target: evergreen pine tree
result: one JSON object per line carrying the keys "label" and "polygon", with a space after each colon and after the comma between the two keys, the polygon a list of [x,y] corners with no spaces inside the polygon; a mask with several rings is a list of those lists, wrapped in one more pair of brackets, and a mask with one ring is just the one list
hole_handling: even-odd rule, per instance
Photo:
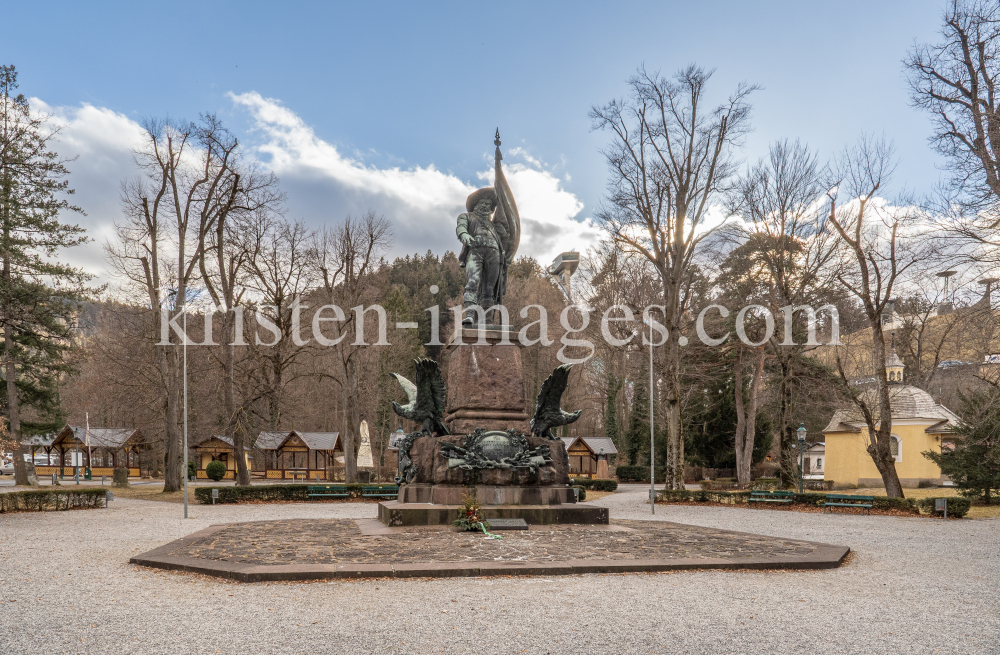
{"label": "evergreen pine tree", "polygon": [[940,452],[926,451],[922,454],[939,466],[943,474],[948,476],[958,487],[963,496],[974,498],[982,497],[988,505],[992,502],[996,491],[1000,489],[1000,390],[994,387],[984,391],[975,391],[966,396],[959,391],[961,402],[960,413],[964,418],[954,431],[957,437],[954,450]]}
{"label": "evergreen pine tree", "polygon": [[[58,399],[58,380],[70,370],[68,354],[72,347],[71,332],[88,275],[58,260],[59,250],[86,242],[82,227],[60,223],[60,214],[69,211],[82,212],[63,197],[73,192],[64,178],[68,173],[65,163],[50,147],[56,131],[46,128],[46,117],[32,116],[27,100],[22,94],[13,95],[18,83],[14,66],[0,66],[0,266],[0,324],[3,330],[4,403],[12,438],[18,446],[26,434],[52,429],[62,419]],[[17,484],[29,484],[24,458],[19,451],[15,459],[15,480]],[[32,407],[38,421],[22,421],[24,407]]]}
{"label": "evergreen pine tree", "polygon": [[648,374],[648,368],[644,360],[636,380],[632,384],[633,393],[629,424],[626,437],[628,461],[630,465],[636,465],[640,454],[646,454],[648,460],[649,448],[649,402],[647,384]]}
{"label": "evergreen pine tree", "polygon": [[607,376],[607,386],[606,395],[607,401],[605,415],[605,436],[615,444],[619,444],[619,430],[617,414],[617,399],[624,380],[618,378],[613,374],[609,372]]}

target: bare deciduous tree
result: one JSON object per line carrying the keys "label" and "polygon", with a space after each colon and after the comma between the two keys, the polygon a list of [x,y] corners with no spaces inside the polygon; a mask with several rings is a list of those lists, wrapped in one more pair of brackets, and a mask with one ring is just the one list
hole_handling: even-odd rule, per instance
{"label": "bare deciduous tree", "polygon": [[311,289],[318,279],[310,255],[314,234],[303,222],[287,222],[267,212],[255,213],[252,220],[242,222],[240,229],[240,248],[246,255],[248,264],[245,284],[251,290],[258,310],[275,324],[280,336],[274,345],[261,345],[255,328],[246,340],[249,348],[248,377],[255,387],[247,393],[246,403],[253,405],[260,399],[264,406],[261,412],[268,430],[277,430],[287,402],[286,387],[305,372],[295,370],[295,365],[309,348],[295,343],[292,338],[293,323],[292,316],[294,303]]}
{"label": "bare deciduous tree", "polygon": [[[824,190],[820,182],[821,170],[816,157],[805,145],[785,140],[771,145],[768,158],[760,160],[738,181],[730,197],[730,211],[744,218],[744,225],[732,224],[738,240],[746,243],[748,261],[754,260],[760,268],[751,274],[765,281],[761,301],[767,303],[774,317],[782,316],[783,309],[814,304],[817,300],[829,298],[829,281],[824,274],[834,253],[829,232],[825,229],[822,205]],[[817,345],[793,336],[793,343],[787,343],[781,329],[770,338],[767,348],[780,368],[778,433],[780,453],[787,451],[795,441],[793,411],[793,388],[797,365],[804,353]],[[748,434],[743,438],[745,455],[741,464],[739,425],[737,435],[737,474],[749,478],[750,456],[754,439]],[[755,410],[760,374],[755,372],[752,376],[748,409]],[[744,404],[741,384],[736,384],[738,418]],[[754,371],[761,371],[764,353],[762,348],[755,358]],[[744,421],[747,430],[753,430],[755,415]],[[743,357],[737,356],[737,368]]]}
{"label": "bare deciduous tree", "polygon": [[[201,277],[216,307],[222,311],[221,364],[223,371],[223,395],[224,433],[233,440],[235,453],[242,453],[249,448],[246,430],[236,430],[238,419],[247,409],[237,401],[235,329],[237,308],[243,296],[243,268],[252,264],[255,253],[244,248],[241,239],[248,225],[270,214],[280,212],[283,195],[279,192],[277,179],[273,174],[262,172],[256,164],[244,162],[240,156],[238,140],[212,116],[205,119],[200,141],[207,147],[207,154],[214,155],[219,174],[216,182],[204,191],[206,199],[201,205],[202,223],[215,226],[201,237],[208,241],[202,246],[199,266]],[[250,474],[245,457],[236,456],[236,480],[239,485],[250,485]]]}
{"label": "bare deciduous tree", "polygon": [[611,173],[606,202],[597,215],[622,249],[646,257],[658,273],[669,336],[663,349],[664,389],[668,441],[667,488],[683,488],[684,440],[681,431],[680,339],[691,280],[691,261],[699,244],[708,233],[705,223],[709,211],[719,202],[738,167],[732,152],[749,128],[750,108],[747,98],[757,87],[741,83],[727,101],[715,107],[706,106],[705,89],[712,73],[692,65],[668,79],[642,69],[629,80],[629,98],[590,109],[593,128],[610,130],[614,140],[604,151]]}
{"label": "bare deciduous tree", "polygon": [[331,228],[323,228],[315,239],[315,262],[322,279],[323,288],[330,303],[345,309],[356,308],[337,320],[330,320],[330,344],[334,350],[335,371],[330,377],[338,384],[341,392],[342,432],[345,457],[345,476],[348,482],[357,482],[357,437],[360,424],[359,393],[359,352],[368,342],[360,340],[363,335],[357,322],[365,320],[360,307],[366,299],[372,299],[377,290],[372,287],[373,274],[384,252],[391,246],[393,238],[391,226],[385,217],[369,211],[361,217],[348,217],[341,223]]}
{"label": "bare deciduous tree", "polygon": [[[181,453],[179,424],[181,405],[180,353],[160,311],[166,301],[173,301],[168,310],[173,321],[188,310],[192,281],[197,280],[207,245],[220,217],[220,209],[227,205],[236,191],[228,161],[237,147],[235,140],[228,138],[220,122],[210,116],[202,119],[200,124],[186,124],[155,120],[145,121],[142,144],[134,151],[134,161],[141,172],[139,177],[122,182],[121,202],[125,220],[116,224],[116,238],[105,245],[111,267],[137,298],[143,298],[157,315],[156,332],[147,336],[157,343],[156,354],[162,388],[165,452],[165,491],[177,491],[180,487],[185,453]],[[169,345],[159,343],[165,330]]]}
{"label": "bare deciduous tree", "polygon": [[[891,452],[892,418],[889,385],[886,372],[886,346],[882,323],[882,317],[904,273],[928,255],[919,247],[922,242],[914,231],[914,213],[908,206],[894,207],[875,198],[890,178],[894,166],[892,144],[864,136],[855,147],[845,151],[834,166],[833,175],[835,182],[831,184],[829,220],[840,238],[842,260],[837,278],[844,287],[861,302],[872,338],[870,368],[875,384],[875,394],[850,394],[867,424],[869,442],[867,450],[882,477],[888,497],[904,497]],[[839,348],[836,361],[845,389],[850,383]],[[853,199],[841,206],[837,204],[838,195]]]}

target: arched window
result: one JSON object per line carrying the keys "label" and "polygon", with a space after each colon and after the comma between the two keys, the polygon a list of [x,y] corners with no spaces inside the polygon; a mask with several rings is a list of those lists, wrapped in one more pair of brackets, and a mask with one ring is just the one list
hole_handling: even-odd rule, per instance
{"label": "arched window", "polygon": [[890,438],[890,451],[892,456],[896,462],[901,462],[902,458],[901,439],[898,435],[892,434]]}

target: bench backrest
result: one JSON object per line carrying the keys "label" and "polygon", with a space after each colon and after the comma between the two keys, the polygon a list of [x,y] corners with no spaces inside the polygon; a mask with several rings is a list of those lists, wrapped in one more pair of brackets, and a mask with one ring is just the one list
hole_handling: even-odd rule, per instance
{"label": "bench backrest", "polygon": [[378,491],[394,492],[398,492],[398,485],[367,485],[363,487],[363,491],[367,492]]}
{"label": "bench backrest", "polygon": [[850,500],[867,501],[871,501],[875,498],[872,496],[855,495],[847,494],[827,494],[826,497],[827,500]]}
{"label": "bench backrest", "polygon": [[308,491],[334,491],[338,492],[347,490],[346,485],[323,485],[321,486],[308,486]]}

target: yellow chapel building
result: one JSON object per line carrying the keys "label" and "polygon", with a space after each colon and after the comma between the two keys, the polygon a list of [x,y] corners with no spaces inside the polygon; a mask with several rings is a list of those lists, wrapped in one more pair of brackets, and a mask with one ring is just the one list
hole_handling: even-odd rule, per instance
{"label": "yellow chapel building", "polygon": [[[924,451],[939,451],[953,447],[952,429],[958,425],[959,417],[945,407],[935,402],[930,394],[923,390],[903,383],[904,365],[893,349],[886,361],[892,423],[892,448],[897,474],[903,487],[915,488],[922,482],[926,484],[942,484],[947,481],[936,464],[922,455]],[[824,431],[826,465],[823,479],[833,481],[835,488],[864,487],[883,487],[883,481],[868,452],[868,427],[859,410],[853,408],[837,410]],[[862,394],[869,406],[878,408],[876,389],[869,389]]]}

